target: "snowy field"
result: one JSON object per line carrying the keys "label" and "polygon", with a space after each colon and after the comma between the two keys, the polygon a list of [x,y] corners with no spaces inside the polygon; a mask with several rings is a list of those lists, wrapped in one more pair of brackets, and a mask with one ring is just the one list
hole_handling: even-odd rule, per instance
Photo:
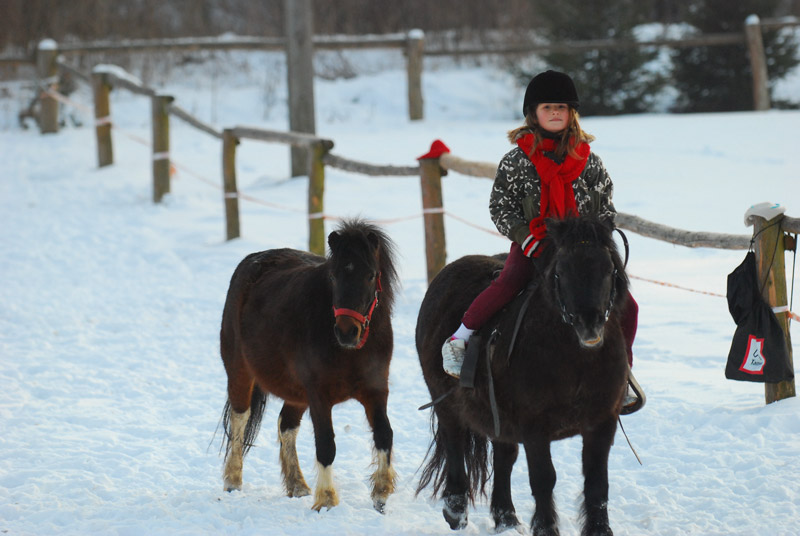
{"label": "snowy field", "polygon": [[[419,181],[416,177],[372,178],[327,168],[326,230],[335,228],[335,217],[364,216],[380,223],[399,247],[403,287],[395,314],[395,346],[388,411],[395,432],[394,462],[400,481],[382,516],[372,509],[368,488],[372,439],[360,405],[349,401],[333,410],[338,453],[333,468],[342,503],[320,514],[311,509],[312,498],[285,498],[280,482],[276,428],[279,401],[269,403],[257,444],[245,460],[243,491],[222,491],[219,419],[227,394],[217,341],[222,307],[232,271],[245,254],[273,247],[307,247],[306,178],[290,180],[287,147],[245,140],[238,150],[239,189],[262,203],[241,201],[242,239],[225,242],[219,141],[173,120],[171,154],[177,166],[171,193],[160,206],[151,203],[149,102],[120,89],[112,93],[115,165],[97,169],[91,114],[80,107],[72,110],[84,125],[45,136],[6,125],[0,131],[0,386],[0,533],[11,535],[409,535],[450,533],[438,502],[414,493],[430,438],[428,413],[416,409],[429,400],[414,349],[414,325],[426,285]],[[617,536],[795,536],[800,518],[800,401],[794,397],[765,407],[763,385],[725,380],[724,369],[734,327],[724,298],[727,274],[740,263],[746,252],[684,248],[628,234],[631,245],[630,274],[699,291],[694,293],[633,278],[633,293],[641,307],[634,369],[649,398],[646,408],[622,421],[643,463],[639,464],[620,433],[611,452],[609,515]],[[791,217],[800,217],[800,174],[796,159],[798,110],[704,115],[645,115],[583,119],[584,128],[598,137],[593,146],[613,177],[617,210],[682,229],[751,235],[742,218],[749,205],[764,201],[781,203]],[[425,121],[408,122],[402,65],[343,80],[315,82],[318,133],[335,141],[333,153],[363,162],[409,166],[439,137],[463,158],[496,163],[510,147],[504,133],[518,124],[523,89],[506,74],[490,68],[434,66],[424,72]],[[238,63],[233,55],[226,71],[179,71],[159,82],[185,108],[220,127],[247,125],[286,130],[285,92],[279,62]],[[445,209],[483,229],[446,218],[448,257],[507,251],[507,240],[494,235],[486,204],[492,181],[450,174],[444,181]],[[579,439],[568,439],[552,446],[558,481],[555,491],[562,535],[578,535],[582,482]],[[533,511],[524,457],[520,457],[511,480],[518,516],[527,525]],[[314,450],[310,419],[306,419],[298,440],[299,460],[313,482]],[[486,500],[473,507],[465,534],[490,534],[494,529]],[[92,101],[84,87],[71,97],[84,108]],[[780,91],[800,95],[796,75]],[[792,323],[792,338],[800,341],[800,330]]]}

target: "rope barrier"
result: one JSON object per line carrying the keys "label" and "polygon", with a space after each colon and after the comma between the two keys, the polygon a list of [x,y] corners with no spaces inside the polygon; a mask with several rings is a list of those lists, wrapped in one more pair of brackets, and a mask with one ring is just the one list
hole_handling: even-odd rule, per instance
{"label": "rope barrier", "polygon": [[473,228],[477,229],[492,235],[502,237],[503,235],[499,232],[487,229],[471,222],[464,218],[462,218],[453,214],[448,211],[443,211],[444,214],[453,219]]}
{"label": "rope barrier", "polygon": [[674,284],[656,280],[646,278],[633,275],[629,273],[628,276],[629,278],[643,281],[662,286],[684,290],[690,292],[713,296],[717,297],[726,298],[726,296],[716,293],[688,288],[689,287],[684,287]]}

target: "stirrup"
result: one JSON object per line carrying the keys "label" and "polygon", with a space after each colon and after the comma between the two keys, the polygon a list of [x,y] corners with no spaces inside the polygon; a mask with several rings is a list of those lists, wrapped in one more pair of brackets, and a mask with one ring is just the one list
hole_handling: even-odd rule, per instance
{"label": "stirrup", "polygon": [[626,400],[620,411],[620,415],[628,415],[638,411],[646,404],[646,397],[643,390],[631,371],[630,367],[628,367],[628,377],[627,381],[629,390],[633,392],[635,399],[631,401]]}

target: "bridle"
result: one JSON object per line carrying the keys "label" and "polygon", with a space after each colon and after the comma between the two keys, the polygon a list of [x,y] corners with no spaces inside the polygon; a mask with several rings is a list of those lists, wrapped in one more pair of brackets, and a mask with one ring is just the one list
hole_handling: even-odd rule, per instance
{"label": "bridle", "polygon": [[[568,312],[561,296],[560,289],[560,277],[556,272],[554,275],[554,288],[557,304],[561,312],[562,320],[570,326],[574,327],[575,318],[575,314]],[[604,313],[604,320],[607,321],[608,319],[616,297],[617,276],[618,272],[616,267],[611,274],[612,280],[612,285],[607,306]]]}
{"label": "bridle", "polygon": [[363,315],[357,311],[346,308],[338,308],[334,305],[333,307],[334,317],[346,316],[356,319],[361,325],[362,335],[355,349],[361,349],[367,341],[371,319],[372,315],[378,304],[379,300],[379,294],[382,290],[380,271],[377,275],[377,282],[373,300],[366,315]]}
{"label": "bridle", "polygon": [[[561,312],[562,320],[570,326],[574,327],[575,318],[575,314],[568,312],[561,296],[560,287],[560,276],[556,271],[553,275],[554,281],[554,291],[557,304]],[[607,322],[615,300],[617,291],[617,283],[618,269],[615,267],[611,275],[612,279],[612,285],[608,303],[604,314],[604,318]],[[618,232],[622,238],[625,248],[625,256],[623,269],[626,267],[629,255],[629,245],[626,235],[616,226],[614,230]],[[591,245],[587,242],[583,241],[576,245]]]}

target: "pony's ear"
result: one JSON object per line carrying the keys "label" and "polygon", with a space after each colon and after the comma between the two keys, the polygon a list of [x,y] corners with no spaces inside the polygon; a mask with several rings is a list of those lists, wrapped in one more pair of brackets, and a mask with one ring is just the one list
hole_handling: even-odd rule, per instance
{"label": "pony's ear", "polygon": [[380,237],[374,232],[368,232],[367,239],[372,249],[372,253],[377,262],[380,263],[380,243],[381,245]]}
{"label": "pony's ear", "polygon": [[338,241],[340,238],[340,234],[336,231],[334,231],[329,234],[328,239],[328,243],[331,250],[334,249],[335,245]]}
{"label": "pony's ear", "polygon": [[367,236],[369,242],[371,246],[374,250],[378,249],[380,244],[380,240],[378,236],[375,232],[370,232]]}
{"label": "pony's ear", "polygon": [[547,229],[547,235],[557,243],[559,238],[563,232],[563,230],[567,225],[566,220],[554,218],[546,218],[545,221]]}
{"label": "pony's ear", "polygon": [[612,234],[616,226],[612,216],[605,214],[598,216],[598,219]]}

